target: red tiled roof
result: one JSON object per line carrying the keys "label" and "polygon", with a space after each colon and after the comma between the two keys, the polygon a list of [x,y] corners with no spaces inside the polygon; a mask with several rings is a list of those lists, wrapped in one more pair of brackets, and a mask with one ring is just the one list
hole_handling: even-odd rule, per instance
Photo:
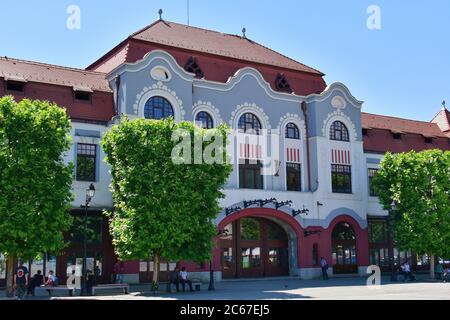
{"label": "red tiled roof", "polygon": [[406,133],[418,134],[422,135],[426,137],[443,137],[447,138],[448,137],[444,134],[436,123],[412,120],[380,115],[364,113],[361,113],[362,121],[362,127],[366,129],[380,129],[389,130],[393,132]]}
{"label": "red tiled roof", "polygon": [[131,35],[130,38],[185,49],[253,62],[280,67],[293,70],[322,75],[323,73],[285,56],[251,40],[240,36],[222,33],[161,20],[160,20]]}
{"label": "red tiled roof", "polygon": [[73,87],[90,89],[94,91],[112,92],[106,79],[104,73],[90,71],[47,64],[4,57],[0,57],[0,76],[6,79],[17,80],[21,79],[26,81]]}

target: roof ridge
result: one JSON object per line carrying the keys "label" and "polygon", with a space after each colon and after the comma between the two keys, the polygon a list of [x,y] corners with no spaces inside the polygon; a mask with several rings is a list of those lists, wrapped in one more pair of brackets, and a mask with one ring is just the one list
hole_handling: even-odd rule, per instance
{"label": "roof ridge", "polygon": [[404,118],[394,116],[384,115],[377,114],[364,112],[361,112],[361,114],[371,115],[375,116],[384,117],[401,120],[417,122],[433,125],[435,125],[435,123],[421,120],[417,120]]}
{"label": "roof ridge", "polygon": [[[324,73],[317,69],[309,66],[296,60],[285,55],[269,47],[251,39],[247,37],[243,37],[237,34],[232,34],[204,28],[193,26],[187,25],[180,23],[160,19],[132,34],[129,38],[132,38],[149,29],[157,24],[161,22],[165,23],[170,26],[172,24],[183,27],[188,28],[195,29],[200,31],[204,31],[226,36],[240,38],[238,39],[246,40],[261,47],[289,60],[315,72],[320,74],[322,76],[326,75]],[[268,61],[266,62],[260,62],[258,63],[266,64],[271,63]],[[283,67],[279,65],[275,64],[277,67]],[[307,70],[303,72],[308,72]]]}
{"label": "roof ridge", "polygon": [[15,58],[4,56],[0,56],[0,60],[7,61],[14,61],[23,63],[36,65],[56,68],[64,70],[80,72],[91,74],[100,75],[106,75],[106,73],[95,71],[87,70],[79,68],[70,67],[53,64],[35,61],[22,59]]}

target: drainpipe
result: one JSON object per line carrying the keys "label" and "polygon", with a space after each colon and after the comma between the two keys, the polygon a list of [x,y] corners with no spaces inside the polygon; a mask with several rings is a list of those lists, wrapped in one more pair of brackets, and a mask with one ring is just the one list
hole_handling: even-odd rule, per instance
{"label": "drainpipe", "polygon": [[306,131],[305,135],[306,143],[306,150],[307,162],[308,182],[308,191],[311,191],[311,179],[310,160],[310,147],[308,129],[308,123],[307,108],[307,104],[304,100],[301,104],[301,108],[304,116],[305,122],[305,127]]}
{"label": "drainpipe", "polygon": [[116,80],[116,100],[115,115],[118,116],[119,114],[119,96],[121,80],[121,76],[119,75],[117,75]]}

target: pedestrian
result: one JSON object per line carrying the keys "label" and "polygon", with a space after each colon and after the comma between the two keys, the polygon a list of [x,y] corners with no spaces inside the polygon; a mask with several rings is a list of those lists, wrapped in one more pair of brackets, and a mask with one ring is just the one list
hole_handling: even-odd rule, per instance
{"label": "pedestrian", "polygon": [[[44,284],[45,287],[54,287],[58,286],[58,278],[54,275],[54,271],[53,270],[49,270],[48,274],[47,279]],[[53,291],[51,289],[47,289],[47,293],[48,292],[51,296]]]}
{"label": "pedestrian", "polygon": [[174,271],[170,273],[170,285],[174,284],[176,288],[176,291],[179,292],[180,276],[180,271],[178,267],[176,267]]}
{"label": "pedestrian", "polygon": [[185,284],[187,283],[189,285],[191,293],[192,292],[194,291],[192,287],[192,283],[188,278],[188,274],[185,267],[184,266],[181,270],[180,275],[180,282],[182,285],[183,292],[185,292]]}
{"label": "pedestrian", "polygon": [[86,294],[88,295],[92,295],[92,289],[95,285],[95,277],[94,273],[90,270],[87,270],[87,275],[86,288]]}
{"label": "pedestrian", "polygon": [[123,283],[124,265],[122,261],[117,261],[114,267],[115,281],[115,283],[121,284]]}
{"label": "pedestrian", "polygon": [[411,267],[408,261],[405,261],[403,265],[401,266],[402,272],[400,273],[404,275],[405,282],[406,281],[409,279],[410,281],[414,281],[415,279],[415,278],[411,271]]}
{"label": "pedestrian", "polygon": [[24,266],[22,261],[20,259],[18,265],[18,266],[15,272],[14,277],[14,287],[16,291],[16,296],[18,300],[22,300],[27,290],[28,282],[28,269]]}
{"label": "pedestrian", "polygon": [[41,270],[38,270],[36,274],[30,279],[30,282],[28,288],[28,292],[27,294],[34,296],[35,296],[35,288],[37,287],[45,284],[45,279],[43,275]]}
{"label": "pedestrian", "polygon": [[323,280],[329,280],[328,274],[328,270],[329,266],[328,263],[324,257],[321,257],[320,261],[320,265],[322,270]]}
{"label": "pedestrian", "polygon": [[435,270],[435,276],[437,280],[442,280],[443,278],[444,268],[440,262],[439,261],[436,263]]}

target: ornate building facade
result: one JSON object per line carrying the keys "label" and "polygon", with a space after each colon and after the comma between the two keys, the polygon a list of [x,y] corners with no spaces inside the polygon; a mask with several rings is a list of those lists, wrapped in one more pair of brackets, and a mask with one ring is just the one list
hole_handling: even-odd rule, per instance
{"label": "ornate building facade", "polygon": [[[211,128],[223,123],[240,133],[240,138],[231,140],[234,170],[224,190],[225,198],[221,200],[222,209],[216,220],[218,230],[227,232],[217,238],[212,266],[217,279],[283,276],[297,276],[306,279],[320,276],[320,257],[325,257],[332,267],[330,272],[365,274],[367,265],[376,264],[386,268],[389,264],[388,248],[389,236],[386,226],[387,212],[383,211],[370,184],[384,153],[438,148],[450,151],[450,114],[444,107],[430,123],[362,113],[363,102],[354,97],[343,83],[326,84],[321,72],[288,58],[245,37],[229,35],[160,20],[132,35],[84,70],[0,57],[0,96],[11,94],[18,100],[25,98],[49,100],[65,107],[72,121],[73,146],[65,158],[75,164],[73,215],[81,215],[86,190],[92,182],[97,190],[89,212],[97,236],[88,242],[88,269],[96,267],[103,282],[111,281],[115,256],[108,230],[108,222],[102,215],[103,209],[113,209],[114,204],[109,190],[110,177],[100,145],[101,135],[124,115],[133,118],[159,119],[171,116],[177,121],[194,121],[205,128]],[[54,270],[64,280],[68,266],[83,263],[82,236],[70,232],[67,236],[71,244],[60,258],[47,255],[43,261],[30,262],[31,269]],[[125,262],[126,281],[133,283],[150,281],[154,263],[149,260]],[[427,263],[426,258],[395,250],[394,257],[397,263],[410,257],[418,268]],[[199,265],[188,262],[180,262],[198,277],[208,277],[210,264]],[[271,174],[263,174],[267,152],[277,159]],[[162,264],[163,278],[167,268],[174,268],[174,263]],[[271,141],[278,141],[275,148]]]}

